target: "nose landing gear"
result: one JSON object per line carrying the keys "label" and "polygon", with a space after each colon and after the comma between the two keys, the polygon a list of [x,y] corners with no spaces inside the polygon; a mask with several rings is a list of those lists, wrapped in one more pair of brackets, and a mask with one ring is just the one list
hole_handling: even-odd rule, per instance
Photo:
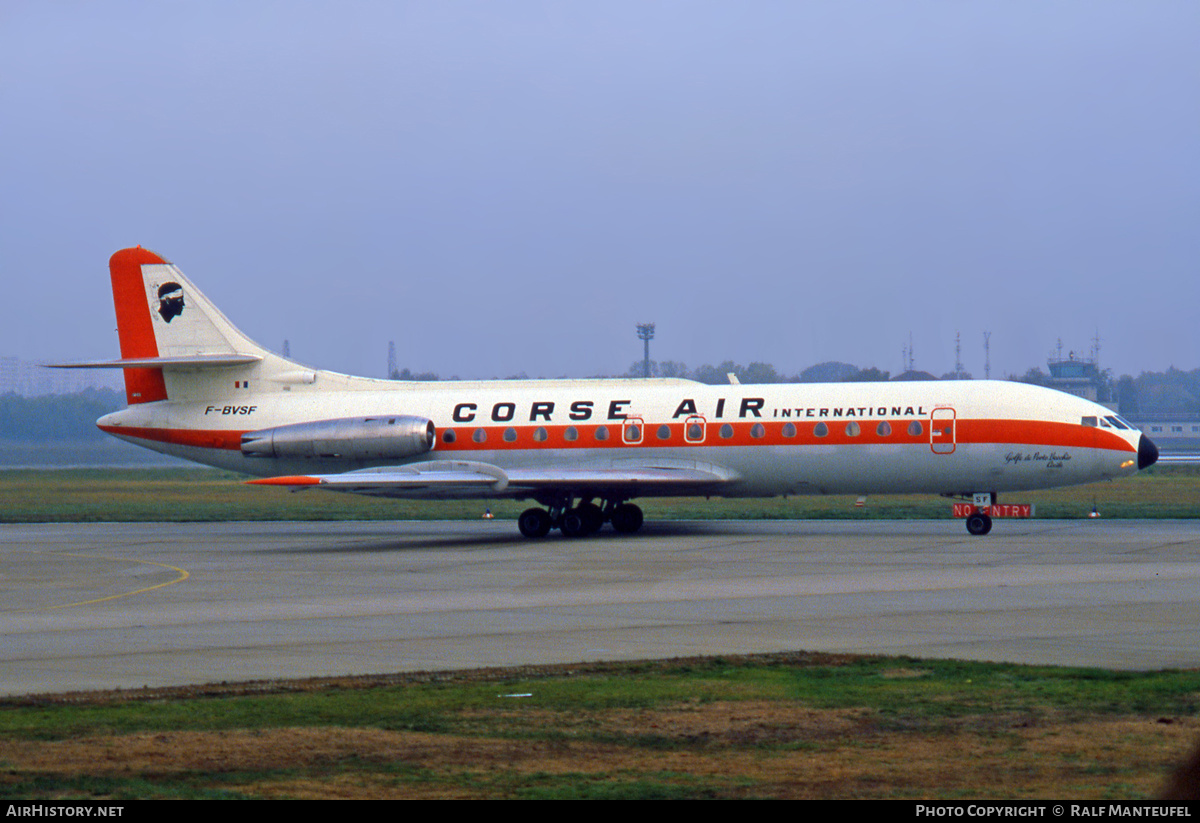
{"label": "nose landing gear", "polygon": [[967,530],[971,535],[980,536],[987,534],[992,530],[992,516],[1030,516],[1027,514],[1011,513],[1007,510],[1021,507],[997,505],[997,493],[993,492],[984,492],[947,494],[943,496],[963,498],[972,502],[955,503],[952,508],[953,517],[964,517]]}
{"label": "nose landing gear", "polygon": [[976,536],[980,536],[988,534],[991,530],[992,526],[992,520],[989,515],[977,512],[966,517],[966,527],[969,533]]}

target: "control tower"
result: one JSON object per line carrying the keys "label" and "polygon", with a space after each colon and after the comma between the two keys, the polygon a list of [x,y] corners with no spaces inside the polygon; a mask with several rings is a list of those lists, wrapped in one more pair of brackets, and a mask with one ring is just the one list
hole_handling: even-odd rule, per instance
{"label": "control tower", "polygon": [[1098,403],[1104,378],[1099,366],[1099,341],[1098,337],[1093,340],[1092,349],[1086,357],[1070,350],[1064,357],[1062,341],[1059,339],[1056,353],[1051,355],[1047,362],[1050,375],[1049,387]]}

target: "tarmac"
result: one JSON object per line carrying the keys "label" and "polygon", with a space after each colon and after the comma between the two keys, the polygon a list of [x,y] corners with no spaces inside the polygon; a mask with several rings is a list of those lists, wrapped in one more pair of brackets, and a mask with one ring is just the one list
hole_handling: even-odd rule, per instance
{"label": "tarmac", "polygon": [[998,520],[988,537],[970,537],[959,521],[730,521],[649,522],[635,537],[605,531],[589,538],[524,540],[512,522],[269,522],[31,525],[0,526],[0,695],[556,663],[803,650],[1003,661],[1134,670],[1200,667],[1200,521],[1101,521]]}

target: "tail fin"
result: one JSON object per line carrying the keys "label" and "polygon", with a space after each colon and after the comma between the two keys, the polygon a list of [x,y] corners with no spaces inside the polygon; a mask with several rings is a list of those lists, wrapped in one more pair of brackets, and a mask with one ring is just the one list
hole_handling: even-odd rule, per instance
{"label": "tail fin", "polygon": [[133,404],[165,400],[185,383],[211,382],[214,378],[209,369],[249,368],[267,358],[280,365],[287,362],[267,351],[246,337],[173,265],[157,254],[141,247],[119,250],[109,260],[122,361],[136,361],[139,367],[124,367],[127,402]]}
{"label": "tail fin", "polygon": [[129,405],[198,397],[228,397],[230,391],[242,396],[253,384],[256,389],[290,391],[293,385],[313,384],[318,378],[348,381],[361,379],[310,369],[263,348],[240,332],[174,265],[151,251],[138,247],[117,251],[109,260],[121,353],[121,359],[50,364],[54,368],[123,368]]}

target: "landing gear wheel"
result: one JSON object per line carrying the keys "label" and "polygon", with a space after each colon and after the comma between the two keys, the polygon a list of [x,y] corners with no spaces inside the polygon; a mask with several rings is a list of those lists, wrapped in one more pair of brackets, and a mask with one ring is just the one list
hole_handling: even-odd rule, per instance
{"label": "landing gear wheel", "polygon": [[991,530],[992,526],[992,520],[989,515],[977,513],[971,515],[966,518],[966,527],[969,533],[973,535],[979,536],[988,534]]}
{"label": "landing gear wheel", "polygon": [[559,527],[564,535],[570,537],[579,537],[585,535],[587,530],[587,520],[586,515],[582,514],[578,509],[572,508],[564,512],[561,519]]}
{"label": "landing gear wheel", "polygon": [[602,525],[603,519],[601,510],[593,504],[582,504],[578,507],[569,509],[563,513],[560,524],[560,528],[563,534],[569,537],[579,537],[586,536],[594,532]]}
{"label": "landing gear wheel", "polygon": [[621,533],[633,533],[639,530],[643,523],[644,517],[640,507],[627,503],[616,506],[613,510],[610,518],[614,529]]}
{"label": "landing gear wheel", "polygon": [[592,503],[581,503],[576,510],[585,518],[586,524],[586,530],[583,534],[590,534],[594,533],[600,529],[604,522],[604,517],[602,509],[599,506]]}
{"label": "landing gear wheel", "polygon": [[539,508],[532,508],[523,512],[518,519],[518,528],[525,537],[532,538],[539,538],[547,535],[551,527],[551,519],[549,514],[546,510]]}

